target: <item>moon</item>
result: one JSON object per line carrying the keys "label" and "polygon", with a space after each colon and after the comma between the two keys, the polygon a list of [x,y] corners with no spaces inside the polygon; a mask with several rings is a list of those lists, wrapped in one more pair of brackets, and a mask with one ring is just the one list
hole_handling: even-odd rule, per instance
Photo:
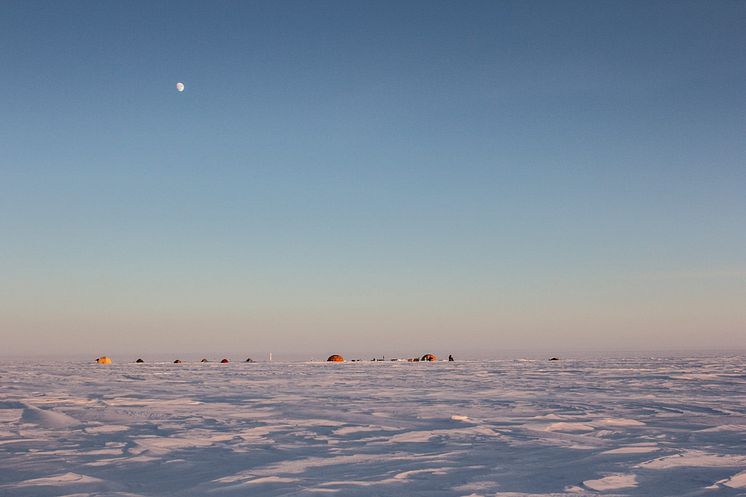
{"label": "moon", "polygon": [[185,87],[185,86],[182,82],[178,82],[176,85],[176,87],[177,91],[182,92],[184,91]]}

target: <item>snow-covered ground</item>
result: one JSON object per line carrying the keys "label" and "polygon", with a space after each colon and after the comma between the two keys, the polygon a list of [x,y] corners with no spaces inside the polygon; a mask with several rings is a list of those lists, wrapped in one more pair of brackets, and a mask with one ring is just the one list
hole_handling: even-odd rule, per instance
{"label": "snow-covered ground", "polygon": [[569,496],[592,495],[677,496],[746,495],[746,358],[611,359],[547,361],[514,360],[446,363],[302,363],[160,364],[0,363],[0,496],[303,496],[335,494],[341,496]]}

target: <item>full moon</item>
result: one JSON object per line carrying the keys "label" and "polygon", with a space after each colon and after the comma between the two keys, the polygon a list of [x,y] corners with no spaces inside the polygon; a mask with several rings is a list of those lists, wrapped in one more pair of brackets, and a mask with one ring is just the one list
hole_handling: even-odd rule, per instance
{"label": "full moon", "polygon": [[176,87],[177,91],[182,92],[184,91],[185,87],[185,86],[182,82],[178,82],[176,85]]}

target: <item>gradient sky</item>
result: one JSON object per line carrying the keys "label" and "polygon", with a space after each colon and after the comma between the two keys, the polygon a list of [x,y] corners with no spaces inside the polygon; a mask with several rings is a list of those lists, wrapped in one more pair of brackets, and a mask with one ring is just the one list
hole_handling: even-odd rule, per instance
{"label": "gradient sky", "polygon": [[746,1],[434,2],[37,1],[0,2],[0,354],[167,354],[179,352],[236,351],[239,355],[344,353],[351,354],[486,353],[515,350],[746,348]]}

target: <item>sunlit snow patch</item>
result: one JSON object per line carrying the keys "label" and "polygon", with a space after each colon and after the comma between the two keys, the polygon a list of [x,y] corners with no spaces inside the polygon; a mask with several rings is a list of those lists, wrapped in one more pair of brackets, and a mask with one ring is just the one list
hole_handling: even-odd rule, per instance
{"label": "sunlit snow patch", "polygon": [[635,475],[621,475],[612,475],[601,478],[602,479],[587,480],[582,483],[588,488],[599,491],[612,490],[634,487],[637,486],[637,479]]}

